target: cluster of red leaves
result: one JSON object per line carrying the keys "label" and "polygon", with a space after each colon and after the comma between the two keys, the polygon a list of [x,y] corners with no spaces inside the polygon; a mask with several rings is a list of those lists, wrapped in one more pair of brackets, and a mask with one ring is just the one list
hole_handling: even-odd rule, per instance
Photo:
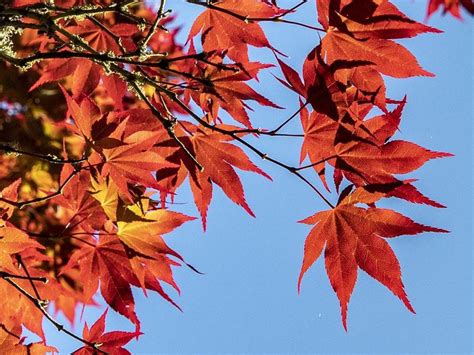
{"label": "cluster of red leaves", "polygon": [[[397,101],[387,99],[383,75],[399,78],[433,75],[420,67],[415,57],[393,39],[409,38],[422,33],[440,31],[409,19],[392,4],[386,1],[376,2],[325,1],[317,0],[318,19],[326,32],[320,43],[307,57],[303,67],[303,79],[285,63],[279,61],[288,85],[315,109],[311,114],[302,106],[301,118],[304,134],[300,163],[307,158],[327,189],[326,165],[333,167],[333,179],[337,190],[345,179],[350,183],[340,194],[337,206],[326,212],[320,212],[300,222],[314,225],[305,243],[304,258],[299,280],[300,285],[303,275],[325,249],[326,271],[341,304],[342,321],[346,329],[347,306],[356,281],[358,267],[383,284],[402,300],[410,311],[414,312],[405,293],[398,261],[385,238],[430,231],[445,232],[444,230],[421,225],[394,211],[376,207],[376,202],[385,197],[396,197],[411,202],[443,207],[422,194],[411,184],[412,180],[399,180],[398,175],[412,172],[431,159],[449,156],[450,154],[430,151],[413,143],[399,140],[391,140],[398,128],[405,103],[405,99],[391,112],[386,106]],[[382,111],[381,115],[369,117],[375,107]],[[361,203],[369,208],[358,207]]]}
{"label": "cluster of red leaves", "polygon": [[[127,12],[114,1],[57,0],[54,7],[43,6],[41,0],[14,0],[8,11],[20,10],[23,33],[15,42],[16,57],[2,56],[0,66],[1,85],[0,96],[25,108],[21,115],[1,114],[0,149],[7,154],[0,155],[2,189],[0,196],[0,352],[39,353],[56,350],[46,345],[41,321],[49,316],[46,300],[73,323],[79,306],[96,305],[95,295],[99,293],[111,308],[134,323],[134,332],[105,331],[105,312],[90,329],[85,325],[82,337],[84,345],[76,354],[103,352],[128,353],[122,346],[141,334],[132,288],[153,291],[179,308],[165,290],[165,284],[179,292],[171,269],[186,263],[181,255],[168,246],[162,236],[194,218],[169,209],[180,185],[188,181],[204,227],[215,184],[228,198],[252,215],[237,169],[270,177],[253,163],[237,142],[264,156],[244,139],[247,133],[265,133],[252,127],[249,102],[279,109],[277,105],[253,89],[248,82],[272,65],[249,60],[248,46],[267,48],[279,55],[266,37],[260,22],[280,22],[300,6],[288,10],[277,7],[276,1],[256,0],[188,1],[206,8],[191,27],[186,50],[175,42],[176,31],[164,31],[171,21],[163,13],[158,16],[143,4],[132,4]],[[305,59],[301,76],[280,58],[276,58],[285,78],[279,81],[299,95],[303,139],[299,167],[290,167],[269,158],[292,172],[313,170],[329,193],[326,168],[331,169],[338,196],[337,205],[318,213],[301,221],[314,226],[307,237],[299,281],[324,250],[327,274],[340,302],[344,328],[349,300],[356,282],[358,267],[387,287],[413,311],[403,287],[399,263],[386,238],[445,230],[421,225],[397,212],[376,206],[382,198],[394,197],[415,203],[444,207],[416,190],[413,179],[402,179],[398,176],[412,172],[433,158],[449,156],[406,141],[392,139],[399,126],[406,100],[387,99],[384,77],[433,76],[419,65],[414,55],[394,40],[440,31],[408,18],[387,0],[317,0],[318,18],[324,37]],[[459,17],[459,4],[472,12],[472,2],[430,1],[429,15],[443,3],[446,10]],[[41,342],[25,344],[22,327],[40,336]],[[21,75],[15,67],[24,65],[31,58],[32,68]],[[195,41],[199,39],[203,52],[196,51]]]}

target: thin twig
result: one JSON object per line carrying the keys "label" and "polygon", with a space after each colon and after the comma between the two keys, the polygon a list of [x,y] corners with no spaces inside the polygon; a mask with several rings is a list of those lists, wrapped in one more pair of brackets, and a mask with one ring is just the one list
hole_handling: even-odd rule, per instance
{"label": "thin twig", "polygon": [[14,279],[18,279],[34,281],[45,283],[49,282],[47,281],[49,280],[45,277],[35,277],[19,275],[12,274],[4,271],[0,271],[0,278],[4,278],[6,277]]}
{"label": "thin twig", "polygon": [[214,5],[208,1],[192,0],[185,0],[189,3],[195,4],[201,6],[224,13],[240,20],[246,23],[259,22],[280,22],[294,25],[303,27],[317,31],[326,32],[325,29],[308,25],[294,21],[283,19],[283,17],[287,15],[300,6],[307,2],[307,0],[304,0],[289,10],[281,14],[271,17],[250,17],[239,14],[227,9]]}
{"label": "thin twig", "polygon": [[139,48],[140,46],[140,51],[146,53],[146,50],[148,43],[155,33],[158,28],[159,28],[167,32],[168,32],[168,30],[162,26],[159,25],[159,23],[167,14],[164,9],[166,4],[166,0],[160,0],[160,6],[158,10],[157,14],[153,23],[148,31],[147,35],[145,37],[140,43]]}
{"label": "thin twig", "polygon": [[277,133],[299,114],[309,103],[308,101],[303,104],[305,105],[300,105],[300,108],[286,120],[280,125],[275,129],[269,132],[270,135],[273,135]]}
{"label": "thin twig", "polygon": [[17,149],[11,146],[3,144],[0,144],[0,151],[4,151],[4,152],[34,157],[48,162],[52,164],[79,164],[87,160],[89,158],[85,157],[79,159],[62,159],[54,155],[50,154],[45,155],[37,153],[25,151],[20,149]]}
{"label": "thin twig", "polygon": [[89,19],[95,24],[109,35],[114,41],[118,46],[122,52],[122,53],[126,53],[126,49],[123,46],[123,45],[121,41],[121,37],[116,35],[114,32],[113,32],[105,25],[97,19],[94,17],[90,17]]}
{"label": "thin twig", "polygon": [[0,201],[1,201],[21,209],[26,206],[38,203],[44,202],[62,194],[63,190],[67,184],[71,181],[74,176],[79,173],[81,169],[77,170],[74,170],[58,188],[57,190],[49,195],[46,196],[33,199],[24,201],[15,201],[4,198],[0,196]]}
{"label": "thin twig", "polygon": [[299,172],[298,172],[296,168],[283,163],[269,156],[261,151],[257,148],[240,137],[236,134],[228,131],[217,126],[212,125],[200,117],[191,110],[184,102],[179,99],[175,93],[168,92],[168,94],[172,100],[178,104],[181,107],[199,123],[205,127],[217,132],[227,135],[231,137],[245,146],[251,150],[263,159],[271,162],[276,165],[280,166],[296,176],[307,184],[326,204],[332,208],[334,208],[334,206],[310,181]]}
{"label": "thin twig", "polygon": [[0,323],[0,328],[2,329],[8,334],[20,340],[21,338],[21,336],[14,333],[6,328],[6,326],[2,323]]}
{"label": "thin twig", "polygon": [[16,258],[19,264],[23,269],[26,275],[27,280],[28,279],[31,286],[34,292],[37,299],[41,299],[37,288],[27,268],[20,255],[17,255]]}
{"label": "thin twig", "polygon": [[304,134],[285,134],[277,133],[284,127],[301,112],[301,110],[309,104],[309,102],[307,102],[303,105],[287,119],[275,129],[269,131],[263,130],[259,128],[255,129],[249,129],[231,130],[226,132],[233,134],[251,133],[259,135],[277,136],[286,137],[304,137]]}
{"label": "thin twig", "polygon": [[108,353],[100,349],[98,344],[88,341],[73,333],[67,329],[62,324],[57,321],[47,312],[46,307],[46,303],[44,300],[38,299],[33,296],[27,291],[10,278],[6,276],[1,277],[18,291],[22,294],[29,300],[38,308],[48,321],[54,325],[58,331],[62,332],[77,340],[99,352],[103,354],[107,354]]}
{"label": "thin twig", "polygon": [[333,155],[326,158],[320,160],[316,162],[306,165],[296,168],[296,171],[299,171],[307,169],[313,167],[317,165],[325,162],[332,159],[337,158],[337,155]]}
{"label": "thin twig", "polygon": [[176,135],[174,131],[174,125],[176,121],[166,120],[162,115],[150,101],[148,98],[139,87],[136,82],[132,82],[132,85],[136,91],[138,95],[147,105],[150,109],[154,115],[156,117],[160,120],[166,129],[169,135],[180,147],[185,153],[194,163],[200,171],[203,171],[204,169],[197,159],[191,152],[184,144]]}

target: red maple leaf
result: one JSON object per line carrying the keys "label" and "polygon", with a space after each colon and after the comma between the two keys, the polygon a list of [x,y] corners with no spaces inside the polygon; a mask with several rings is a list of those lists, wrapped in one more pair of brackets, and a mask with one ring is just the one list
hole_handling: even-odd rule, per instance
{"label": "red maple leaf", "polygon": [[279,63],[287,82],[286,85],[310,102],[315,110],[337,120],[344,115],[355,100],[371,102],[386,112],[385,86],[382,74],[400,78],[421,75],[433,75],[420,67],[415,57],[406,49],[391,39],[410,38],[422,33],[441,31],[412,20],[407,17],[388,1],[377,2],[370,0],[359,1],[355,4],[348,1],[326,1],[318,0],[318,18],[326,33],[320,44],[308,54],[303,67],[304,85],[299,77],[298,73],[281,61]]}
{"label": "red maple leaf", "polygon": [[59,351],[56,348],[51,346],[47,346],[44,342],[37,342],[25,344],[25,338],[21,336],[22,331],[21,326],[16,326],[10,329],[9,329],[3,324],[1,324],[0,329],[0,348],[4,354],[29,355],[41,355],[47,353],[55,353]]}
{"label": "red maple leaf", "polygon": [[135,304],[134,299],[130,285],[130,281],[134,278],[125,248],[117,238],[112,236],[103,235],[97,244],[91,241],[73,254],[65,270],[69,267],[79,267],[83,289],[84,299],[92,299],[96,292],[100,284],[101,293],[107,303],[116,311],[129,319],[135,324],[137,329],[139,329],[140,323],[135,312]]}
{"label": "red maple leaf", "polygon": [[122,209],[118,215],[117,228],[108,224],[104,231],[99,232],[98,242],[90,237],[83,240],[83,247],[74,252],[65,269],[78,268],[80,272],[84,299],[91,299],[97,291],[100,282],[101,295],[112,308],[132,321],[139,329],[139,322],[134,310],[135,304],[131,286],[141,287],[145,291],[147,289],[155,291],[175,306],[179,308],[163,289],[159,282],[161,280],[177,288],[172,276],[171,266],[180,265],[167,256],[172,256],[183,262],[182,257],[166,245],[161,235],[168,233],[193,218],[179,213],[163,210],[146,211],[149,205],[144,201],[139,204]]}
{"label": "red maple leaf", "polygon": [[83,339],[91,343],[96,344],[96,348],[89,346],[84,346],[78,349],[73,352],[74,355],[81,355],[98,354],[97,349],[99,349],[104,352],[112,354],[116,354],[125,355],[131,353],[123,347],[134,338],[138,338],[138,336],[142,334],[139,332],[135,332],[113,331],[105,333],[105,323],[108,310],[107,308],[99,319],[89,328],[86,322],[84,326],[82,335]]}
{"label": "red maple leaf", "polygon": [[[152,175],[152,173],[162,168],[169,167],[173,167],[173,164],[167,161],[157,153],[149,149],[154,145],[155,141],[142,137],[143,141],[140,143],[124,144],[110,149],[104,149],[103,152],[104,161],[102,169],[102,175],[104,176],[108,174],[126,196],[131,196],[128,187],[127,183],[135,184],[135,183],[144,185],[154,189],[163,190],[163,188]],[[131,137],[130,141],[136,137]]]}
{"label": "red maple leaf", "polygon": [[[227,136],[204,128],[200,128],[185,122],[181,122],[186,129],[182,131],[179,137],[203,168],[202,173],[193,161],[181,150],[172,149],[169,153],[168,160],[178,165],[178,169],[165,169],[157,172],[157,177],[162,175],[162,180],[166,178],[168,190],[173,191],[180,186],[189,174],[189,181],[196,205],[201,213],[204,230],[206,227],[207,211],[212,198],[213,184],[217,184],[233,202],[243,207],[250,215],[254,216],[245,198],[242,184],[235,168],[246,171],[254,172],[271,179],[267,174],[255,165],[251,161],[242,149],[230,143],[231,139]],[[156,148],[163,154],[176,144],[172,141],[165,141]],[[219,125],[223,128],[231,130],[237,128],[233,126]]]}
{"label": "red maple leaf", "polygon": [[[17,292],[11,285],[7,284],[4,280],[0,279],[1,283],[0,292],[0,309],[2,309],[0,316],[0,324],[4,324],[8,327],[18,324],[22,324],[44,340],[44,334],[42,324],[43,315],[37,307],[28,299],[23,295]],[[19,274],[19,269],[15,266],[13,256],[21,254],[33,249],[45,249],[42,245],[36,242],[25,233],[7,222],[6,226],[0,226],[0,270],[15,275]]]}
{"label": "red maple leaf", "polygon": [[[3,199],[0,199],[0,217],[5,217],[1,219],[9,219],[12,215],[15,209],[15,205],[12,204],[13,202],[17,202],[18,194],[18,190],[21,184],[22,179],[17,179],[9,185],[4,188],[0,191],[0,197]],[[6,202],[8,201],[12,202],[12,203]]]}
{"label": "red maple leaf", "polygon": [[[244,21],[241,19],[250,18],[264,18],[271,19],[286,12],[265,0],[222,0],[213,4],[200,15],[195,20],[188,36],[188,41],[201,32],[201,40],[205,51],[210,52],[217,50],[224,51],[230,58],[236,62],[248,62],[248,46],[273,48],[268,41],[261,27],[257,22]],[[238,17],[231,15],[236,14]]]}
{"label": "red maple leaf", "polygon": [[348,179],[359,186],[367,184],[390,183],[395,182],[393,174],[405,174],[417,169],[430,159],[453,156],[452,154],[441,152],[433,152],[408,141],[395,140],[386,142],[396,131],[399,124],[403,103],[397,109],[392,112],[366,120],[357,122],[346,122],[342,121],[336,122],[327,116],[313,112],[310,116],[305,107],[301,111],[301,118],[305,135],[301,152],[301,162],[308,155],[312,164],[324,182],[325,167],[327,163],[342,171]]}
{"label": "red maple leaf", "polygon": [[392,210],[372,207],[367,209],[355,205],[362,203],[371,205],[384,195],[379,193],[373,194],[363,188],[358,188],[353,193],[346,196],[334,209],[317,213],[301,221],[303,223],[315,225],[309,234],[305,242],[303,262],[298,282],[299,288],[304,274],[319,257],[324,249],[326,270],[332,286],[340,302],[342,321],[345,329],[347,329],[347,308],[357,277],[357,271],[359,267],[385,286],[401,299],[410,311],[415,312],[405,292],[401,276],[400,265],[394,253],[385,239],[405,235],[414,235],[423,232],[448,232],[442,229],[430,227],[417,223],[406,217]]}
{"label": "red maple leaf", "polygon": [[[107,27],[107,31],[106,31],[90,20],[79,21],[76,25],[66,27],[69,32],[77,35],[87,42],[90,47],[97,51],[102,52],[111,51],[118,55],[122,53],[122,49],[117,42],[116,38],[120,38],[122,43],[125,42],[131,51],[135,49],[131,37],[138,32],[137,25],[122,23]],[[108,24],[101,24],[105,27]]]}
{"label": "red maple leaf", "polygon": [[151,149],[161,136],[160,126],[157,131],[143,130],[138,131],[128,128],[128,115],[102,115],[99,109],[93,101],[85,97],[80,104],[72,98],[63,90],[68,105],[69,111],[74,120],[75,126],[69,128],[83,136],[87,143],[94,151],[87,160],[98,168],[103,177],[109,175],[123,194],[133,200],[127,184],[139,184],[160,190],[164,189],[152,176],[152,172],[165,167],[173,167],[173,165]]}
{"label": "red maple leaf", "polygon": [[460,9],[463,8],[471,14],[474,14],[474,4],[473,0],[430,0],[427,8],[427,12],[426,17],[428,18],[442,6],[443,8],[443,14],[446,14],[448,11],[453,16],[461,20],[461,13]]}
{"label": "red maple leaf", "polygon": [[78,98],[82,95],[90,95],[96,88],[99,84],[102,72],[102,68],[97,64],[89,60],[81,58],[73,58],[71,59],[60,59],[48,60],[39,79],[31,86],[30,91],[34,90],[40,86],[49,82],[57,82],[67,77],[72,76],[72,86],[71,88],[74,98]]}
{"label": "red maple leaf", "polygon": [[[224,66],[221,57],[215,55],[208,59],[214,64],[200,65],[192,65],[193,80],[191,80],[191,85],[197,89],[185,92],[208,114],[208,119],[214,122],[220,122],[222,121],[219,115],[219,109],[221,108],[229,113],[232,118],[241,123],[248,128],[252,128],[251,122],[246,109],[251,109],[246,103],[246,101],[254,101],[260,105],[278,108],[282,108],[268,99],[261,95],[249,86],[246,82],[256,78],[259,71],[266,68],[272,67],[272,65],[264,64],[257,62],[240,63],[239,65],[230,65]],[[197,77],[200,81],[196,80]]]}
{"label": "red maple leaf", "polygon": [[327,32],[321,41],[322,55],[328,64],[332,65],[337,61],[364,61],[371,62],[373,67],[378,71],[386,75],[400,78],[421,75],[433,75],[422,69],[418,64],[415,57],[402,46],[390,39],[409,38],[425,32],[440,32],[440,31],[407,18],[392,4],[387,1],[377,2],[370,0],[365,0],[357,4],[331,0],[329,6],[326,1],[318,0],[318,7],[319,18]]}

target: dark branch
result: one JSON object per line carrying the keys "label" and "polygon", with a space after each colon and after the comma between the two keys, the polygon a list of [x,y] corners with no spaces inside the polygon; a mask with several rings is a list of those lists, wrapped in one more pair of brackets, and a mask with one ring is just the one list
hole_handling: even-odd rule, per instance
{"label": "dark branch", "polygon": [[60,323],[53,318],[46,310],[47,306],[47,302],[39,298],[36,298],[14,281],[8,276],[2,276],[3,279],[11,285],[18,291],[22,294],[35,305],[38,310],[40,310],[47,320],[55,326],[57,330],[64,333],[88,346],[93,348],[96,351],[102,354],[108,354],[99,348],[99,344],[94,343],[88,341],[73,333],[67,329]]}
{"label": "dark branch", "polygon": [[63,159],[51,154],[46,155],[32,152],[30,152],[15,148],[9,145],[0,144],[0,151],[5,151],[3,152],[9,153],[28,156],[34,157],[48,162],[52,164],[79,164],[86,161],[87,157],[79,159]]}

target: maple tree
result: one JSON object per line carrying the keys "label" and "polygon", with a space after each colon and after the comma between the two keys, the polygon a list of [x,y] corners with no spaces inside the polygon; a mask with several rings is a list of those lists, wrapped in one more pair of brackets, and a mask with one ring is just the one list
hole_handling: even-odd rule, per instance
{"label": "maple tree", "polygon": [[[229,199],[252,215],[237,169],[272,178],[252,161],[249,152],[288,171],[312,190],[329,208],[300,221],[312,225],[304,246],[303,262],[298,282],[299,290],[303,275],[323,253],[329,280],[340,302],[343,326],[347,329],[347,308],[360,268],[389,289],[414,313],[402,282],[399,262],[386,239],[425,232],[447,232],[443,229],[422,225],[395,211],[377,206],[380,200],[393,197],[413,203],[445,207],[419,192],[412,179],[399,177],[419,168],[431,159],[447,157],[450,153],[436,152],[407,141],[392,139],[402,119],[406,98],[387,98],[384,77],[432,76],[407,49],[395,40],[441,31],[407,17],[388,0],[316,0],[318,24],[302,24],[289,19],[307,0],[283,9],[276,1],[256,0],[186,1],[191,6],[203,8],[191,27],[185,44],[177,42],[174,19],[164,0],[158,1],[155,11],[143,1],[76,0],[14,0],[0,4],[0,181],[0,352],[41,353],[58,351],[47,344],[41,321],[46,320],[82,344],[75,353],[129,353],[123,346],[142,334],[131,288],[153,291],[179,309],[178,305],[164,289],[165,284],[179,291],[173,277],[173,267],[187,264],[184,257],[167,245],[163,236],[195,218],[174,210],[173,200],[180,186],[188,182],[204,229],[214,187],[219,187]],[[262,95],[253,86],[259,72],[277,66],[277,80],[297,96],[294,113],[273,129],[253,128],[250,103],[278,109],[282,107]],[[285,55],[268,41],[261,24],[267,22],[304,27],[320,36],[300,69],[285,64]],[[111,309],[129,319],[135,326],[135,332],[105,331],[106,312],[79,336],[55,320],[50,304],[73,324],[81,308],[95,305],[99,293]],[[291,165],[264,153],[250,137],[293,137],[301,147],[299,164]],[[430,0],[426,16],[432,15],[440,6],[457,18],[461,7],[474,14],[474,6],[471,0],[447,1]],[[274,53],[275,63],[261,63],[250,58],[249,46],[268,49]],[[301,120],[301,133],[285,133],[289,121]],[[41,337],[39,342],[25,343],[24,328]],[[331,170],[336,192],[331,192],[326,172]]]}

